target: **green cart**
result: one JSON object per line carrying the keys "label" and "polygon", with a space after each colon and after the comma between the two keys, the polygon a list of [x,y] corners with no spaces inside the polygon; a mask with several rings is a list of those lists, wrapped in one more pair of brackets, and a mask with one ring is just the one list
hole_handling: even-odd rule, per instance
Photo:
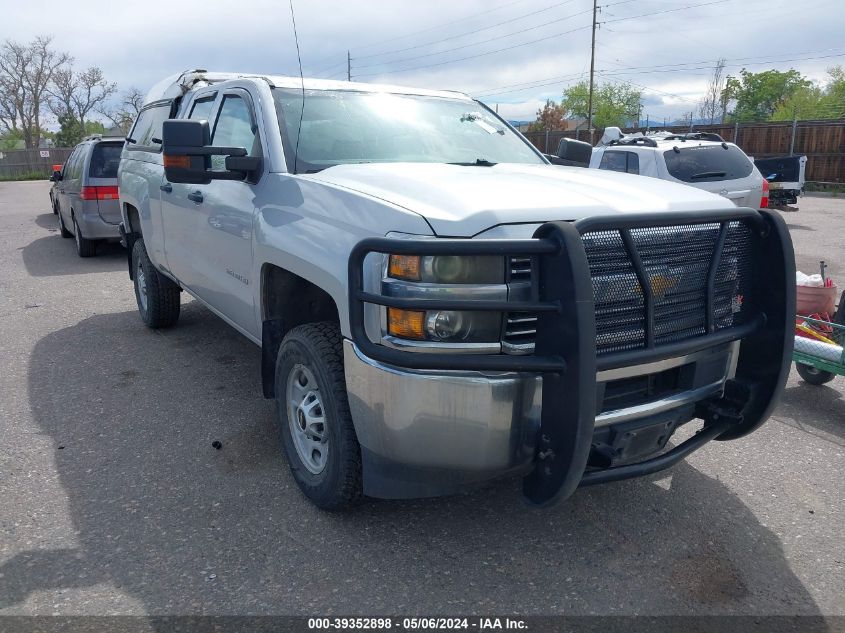
{"label": "green cart", "polygon": [[[806,317],[797,317],[796,326],[795,348],[793,352],[793,360],[796,364],[796,369],[803,380],[814,385],[821,385],[831,381],[838,375],[845,376],[845,354],[842,349],[845,345],[845,325]],[[802,324],[824,338],[809,338],[798,334],[802,329]]]}

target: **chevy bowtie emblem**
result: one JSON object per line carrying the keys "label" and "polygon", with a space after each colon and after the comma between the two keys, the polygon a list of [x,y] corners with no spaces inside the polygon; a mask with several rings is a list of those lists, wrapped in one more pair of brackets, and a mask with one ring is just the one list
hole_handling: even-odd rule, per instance
{"label": "chevy bowtie emblem", "polygon": [[[676,287],[679,281],[677,277],[673,277],[660,274],[656,274],[649,277],[649,280],[653,297],[658,298],[662,298],[667,292]],[[637,289],[638,294],[641,294],[640,286],[638,284]]]}

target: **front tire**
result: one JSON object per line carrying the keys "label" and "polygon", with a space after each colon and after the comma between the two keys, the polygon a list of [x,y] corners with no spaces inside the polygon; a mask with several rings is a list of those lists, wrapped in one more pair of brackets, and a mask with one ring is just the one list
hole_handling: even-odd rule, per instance
{"label": "front tire", "polygon": [[86,258],[95,256],[97,248],[97,241],[84,238],[82,235],[81,230],[74,216],[73,219],[74,235],[78,257]]}
{"label": "front tire", "polygon": [[142,238],[138,238],[134,243],[132,253],[132,265],[135,293],[140,315],[145,324],[152,329],[166,328],[174,325],[178,320],[180,312],[180,290],[179,286],[156,270],[149,258]]}
{"label": "front tire", "polygon": [[354,505],[362,496],[361,452],[350,413],[346,389],[342,355],[342,338],[336,324],[324,322],[298,326],[288,333],[281,344],[276,363],[275,382],[277,421],[281,442],[294,478],[305,496],[318,507],[325,510],[340,510]]}
{"label": "front tire", "polygon": [[796,363],[796,369],[801,378],[806,382],[813,385],[823,385],[833,380],[836,375],[830,372],[816,368],[810,365],[806,365],[801,363]]}

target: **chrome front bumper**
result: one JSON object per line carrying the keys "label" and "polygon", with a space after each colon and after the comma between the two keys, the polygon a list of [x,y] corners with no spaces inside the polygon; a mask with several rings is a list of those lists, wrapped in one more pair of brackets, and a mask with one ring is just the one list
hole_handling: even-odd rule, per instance
{"label": "chrome front bumper", "polygon": [[350,409],[364,459],[365,494],[388,498],[430,496],[449,493],[508,473],[525,472],[530,469],[534,458],[535,441],[540,425],[542,379],[538,376],[510,373],[453,372],[396,369],[366,358],[351,341],[344,340],[345,372]]}
{"label": "chrome front bumper", "polygon": [[[541,419],[542,379],[539,375],[511,372],[443,371],[398,369],[367,358],[350,340],[344,340],[345,372],[350,409],[363,456],[365,493],[371,496],[390,498],[430,496],[452,493],[500,476],[527,472],[533,467]],[[734,375],[739,349],[739,341],[662,361],[600,372],[596,376],[599,389],[607,382],[658,372],[688,364],[705,366],[715,379],[697,388],[621,409],[598,412],[594,421],[596,430],[678,412],[685,422],[691,419],[692,404],[722,392],[726,380]]]}

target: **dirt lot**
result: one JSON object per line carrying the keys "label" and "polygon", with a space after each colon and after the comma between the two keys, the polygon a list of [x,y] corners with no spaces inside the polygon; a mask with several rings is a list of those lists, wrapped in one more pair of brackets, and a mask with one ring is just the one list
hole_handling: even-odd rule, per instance
{"label": "dirt lot", "polygon": [[[670,471],[653,477],[585,489],[563,504],[541,512],[522,505],[517,482],[504,482],[464,497],[410,502],[370,502],[350,514],[332,515],[315,510],[299,493],[276,446],[272,405],[260,397],[259,350],[198,304],[185,298],[179,327],[154,333],[140,324],[121,246],[104,247],[97,259],[78,259],[71,240],[60,239],[49,207],[47,182],[0,183],[0,530],[0,614],[303,614],[453,613],[593,614],[845,614],[845,379],[823,387],[805,386],[794,374],[773,420],[745,440],[709,445]],[[816,272],[818,259],[828,260],[831,275],[845,283],[845,199],[804,198],[799,212],[787,214],[802,271]]]}

